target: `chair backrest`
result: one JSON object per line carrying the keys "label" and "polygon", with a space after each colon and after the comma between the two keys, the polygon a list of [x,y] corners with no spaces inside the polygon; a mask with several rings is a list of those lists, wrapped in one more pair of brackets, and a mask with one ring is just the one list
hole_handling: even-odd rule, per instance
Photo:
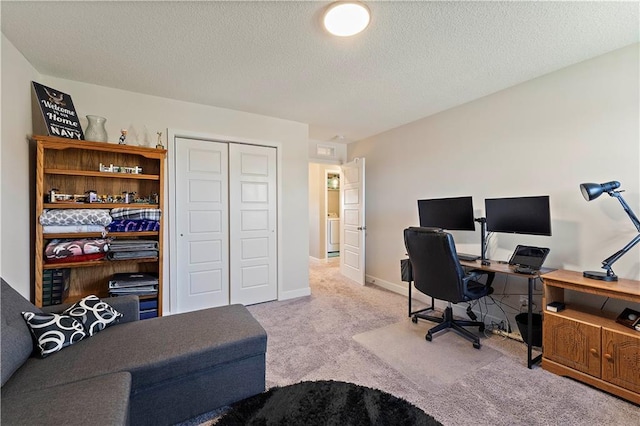
{"label": "chair backrest", "polygon": [[438,228],[411,227],[404,230],[405,245],[412,266],[414,282],[416,289],[434,298],[455,303],[465,300],[463,280],[465,276],[464,270],[460,264],[452,235]]}

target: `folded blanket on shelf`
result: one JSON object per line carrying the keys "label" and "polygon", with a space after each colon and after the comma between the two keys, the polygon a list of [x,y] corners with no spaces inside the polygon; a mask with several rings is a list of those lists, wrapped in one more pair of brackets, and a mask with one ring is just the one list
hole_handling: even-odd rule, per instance
{"label": "folded blanket on shelf", "polygon": [[154,240],[142,240],[120,239],[116,239],[110,242],[109,251],[130,251],[153,250],[158,250],[158,242]]}
{"label": "folded blanket on shelf", "polygon": [[[58,261],[62,259],[68,261],[74,261],[93,260],[103,258],[109,249],[109,239],[53,239],[45,246],[45,261],[50,263]],[[89,259],[79,259],[78,256],[93,256]],[[75,257],[77,259],[70,259]]]}
{"label": "folded blanket on shelf", "polygon": [[143,220],[143,219],[160,221],[161,213],[160,209],[150,208],[113,208],[110,213],[113,219],[122,219]]}
{"label": "folded blanket on shelf", "polygon": [[95,253],[93,254],[81,255],[75,256],[71,256],[63,258],[49,258],[45,260],[45,264],[60,264],[76,262],[84,262],[96,260],[102,260],[106,258],[106,253]]}
{"label": "folded blanket on shelf", "polygon": [[113,221],[112,217],[107,209],[47,209],[49,210],[44,210],[39,219],[41,225],[100,225],[107,226]]}
{"label": "folded blanket on shelf", "polygon": [[144,251],[131,251],[111,252],[107,253],[108,259],[113,260],[141,259],[144,258],[158,258],[158,250],[146,250]]}
{"label": "folded blanket on shelf", "polygon": [[43,225],[43,234],[60,233],[76,233],[97,232],[101,233],[104,237],[106,234],[106,230],[105,226],[101,225],[96,225],[90,224],[92,225]]}
{"label": "folded blanket on shelf", "polygon": [[160,225],[159,221],[155,220],[147,220],[115,219],[107,227],[108,232],[127,232],[150,231],[157,231],[160,229]]}

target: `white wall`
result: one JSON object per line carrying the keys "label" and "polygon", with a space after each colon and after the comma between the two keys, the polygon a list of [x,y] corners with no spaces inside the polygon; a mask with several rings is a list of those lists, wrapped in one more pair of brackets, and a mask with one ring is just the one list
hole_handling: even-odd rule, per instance
{"label": "white wall", "polygon": [[320,171],[324,167],[317,163],[311,163],[309,166],[309,250],[309,256],[313,259],[320,259],[324,258],[320,244],[320,235],[321,220],[323,216],[322,208],[324,200],[322,193],[322,188],[320,184]]}
{"label": "white wall", "polygon": [[[551,198],[552,237],[496,234],[489,255],[495,259],[508,259],[516,244],[538,245],[552,249],[545,266],[574,270],[599,270],[601,261],[628,243],[638,233],[618,202],[606,195],[588,203],[581,197],[579,183],[620,180],[624,197],[636,214],[640,214],[640,168],[639,45],[637,44],[561,70],[348,146],[348,158],[367,157],[366,190],[366,272],[369,279],[406,291],[400,280],[399,260],[405,256],[402,232],[405,227],[418,224],[416,199],[473,195],[476,217],[484,215],[484,198],[549,194]],[[640,280],[640,245],[615,264],[613,269],[621,277]],[[479,232],[454,232],[459,251],[479,252]],[[507,292],[524,293],[526,287],[505,285]]]}
{"label": "white wall", "polygon": [[1,109],[2,123],[0,151],[1,208],[0,221],[0,264],[1,276],[22,294],[29,298],[32,285],[31,277],[33,249],[32,235],[30,231],[34,226],[32,195],[35,190],[35,172],[30,163],[34,162],[34,152],[30,147],[27,136],[31,133],[32,124],[31,117],[31,81],[41,78],[37,72],[14,46],[2,34],[1,41],[1,88]]}
{"label": "white wall", "polygon": [[[339,164],[346,162],[347,154],[347,145],[344,143],[329,142],[310,139],[308,142],[309,154],[309,159],[316,163]],[[318,146],[323,147],[327,147],[331,149],[333,154],[332,156],[328,156],[318,155]]]}
{"label": "white wall", "polygon": [[[282,147],[282,162],[281,166],[282,187],[281,199],[283,208],[280,212],[284,226],[279,254],[284,261],[283,275],[280,281],[282,298],[288,298],[309,294],[308,277],[308,257],[305,250],[308,245],[308,234],[300,231],[308,229],[308,125],[259,115],[167,99],[50,77],[42,76],[39,82],[70,94],[80,118],[90,114],[106,116],[109,141],[117,142],[121,128],[146,126],[155,141],[156,131],[162,131],[165,139],[167,128],[239,138],[280,142]],[[25,191],[17,203],[12,201],[12,209],[3,203],[3,220],[15,225],[14,234],[19,235],[28,235],[28,225],[19,215],[30,215],[27,195],[33,193],[33,185],[23,182],[30,173],[27,155],[21,152],[20,157],[11,159],[14,172],[13,181],[20,181],[19,187]],[[30,258],[32,243],[27,237],[14,238],[11,248],[11,258],[3,259],[3,271],[7,268],[7,276],[15,278],[16,286],[22,294],[28,294],[30,270],[22,265]],[[9,69],[17,67],[15,58],[5,61],[3,36],[3,60],[2,65],[3,87],[13,87],[19,92],[8,98],[6,92],[2,92],[3,112],[5,102],[30,105],[29,76],[15,74],[5,82],[5,67]],[[25,111],[20,112],[20,125],[13,126],[7,138],[3,131],[3,159],[8,152],[26,149],[25,137],[31,132],[31,115]],[[170,305],[165,297],[165,307]],[[3,200],[8,200],[3,191]],[[86,127],[86,119],[81,123]],[[18,203],[19,209],[13,208]]]}

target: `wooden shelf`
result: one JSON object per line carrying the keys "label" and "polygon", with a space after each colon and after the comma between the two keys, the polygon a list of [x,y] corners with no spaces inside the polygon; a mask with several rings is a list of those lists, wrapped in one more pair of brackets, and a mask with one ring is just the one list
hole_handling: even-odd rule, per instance
{"label": "wooden shelf", "polygon": [[586,278],[580,272],[563,270],[556,270],[551,272],[544,274],[543,278],[545,283],[549,286],[586,293],[626,300],[633,302],[640,303],[640,286],[637,280],[622,279],[610,282]]}
{"label": "wooden shelf", "polygon": [[553,315],[569,319],[586,324],[591,324],[606,328],[621,333],[628,333],[634,336],[639,336],[638,332],[615,321],[618,315],[617,313],[602,311],[596,308],[586,307],[567,304],[565,309],[559,312],[544,311],[544,315]]}
{"label": "wooden shelf", "polygon": [[[132,239],[150,239],[156,241],[158,249],[157,257],[120,260],[110,260],[106,259],[63,263],[45,263],[45,245],[52,239],[102,238],[103,232],[83,232],[79,233],[61,232],[44,234],[44,228],[39,221],[45,209],[73,209],[110,210],[116,208],[147,209],[158,209],[162,212],[164,207],[166,150],[129,145],[76,140],[45,136],[33,136],[35,147],[35,241],[34,245],[35,269],[33,301],[36,306],[42,306],[52,269],[66,269],[65,282],[66,302],[74,302],[89,294],[108,297],[108,282],[115,273],[149,273],[158,277],[158,295],[151,297],[163,301],[163,235],[164,217],[159,218],[159,231],[118,232],[107,232],[105,238]],[[114,197],[125,192],[138,194],[139,199],[154,201],[141,203],[88,203],[59,201],[52,203],[47,202],[49,191],[57,187],[56,192],[67,194],[84,194],[90,190],[99,195],[110,194]],[[130,168],[139,167],[143,173],[138,174],[100,171],[100,164],[113,165]],[[162,316],[162,304],[158,302],[158,316]]]}
{"label": "wooden shelf", "polygon": [[[543,350],[542,367],[551,372],[573,378],[638,404],[640,400],[640,378],[637,373],[640,369],[640,360],[637,355],[640,351],[640,332],[616,322],[618,313],[604,311],[595,307],[588,307],[573,303],[566,303],[566,308],[560,312],[543,311]],[[621,279],[615,283],[585,278],[580,272],[561,270],[557,270],[543,275],[544,289],[543,305],[550,301],[565,302],[565,291],[589,294],[633,302],[640,302],[640,281]]]}
{"label": "wooden shelf", "polygon": [[44,169],[44,173],[50,175],[63,175],[81,177],[81,176],[106,178],[129,179],[152,180],[160,180],[158,175],[141,174],[121,173],[106,172],[63,169],[54,169],[48,168]]}
{"label": "wooden shelf", "polygon": [[129,155],[140,155],[147,158],[164,159],[167,151],[163,149],[152,148],[132,145],[123,145],[105,142],[84,141],[48,136],[33,136],[33,139],[41,142],[45,149],[64,150],[73,149],[121,153]]}
{"label": "wooden shelf", "polygon": [[124,208],[159,208],[159,204],[135,203],[86,203],[64,202],[57,202],[55,203],[44,203],[42,208],[49,209],[103,209]]}
{"label": "wooden shelf", "polygon": [[[63,239],[86,238],[102,238],[102,233],[98,232],[85,232],[83,233],[47,233],[43,234],[43,239]],[[105,238],[113,237],[117,238],[128,237],[154,237],[159,235],[159,231],[136,231],[134,232],[108,232]]]}
{"label": "wooden shelf", "polygon": [[[71,304],[80,301],[86,295],[77,295],[73,296],[69,296],[64,299],[62,303],[67,303]],[[138,296],[139,300],[144,300],[157,299],[159,295],[148,295]],[[108,292],[99,292],[95,295],[102,299],[106,298],[111,297]],[[124,296],[126,295],[121,295]]]}
{"label": "wooden shelf", "polygon": [[118,263],[116,264],[133,263],[131,264],[158,262],[158,258],[142,258],[140,259],[114,260],[97,260],[81,262],[55,263],[46,263],[43,265],[43,269],[51,269],[74,268],[96,267],[100,267],[111,264]]}

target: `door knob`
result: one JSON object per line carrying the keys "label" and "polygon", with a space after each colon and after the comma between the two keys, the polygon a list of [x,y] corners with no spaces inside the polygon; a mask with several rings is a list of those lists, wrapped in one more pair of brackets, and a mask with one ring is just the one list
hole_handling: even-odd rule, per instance
{"label": "door knob", "polygon": [[361,226],[356,228],[358,229],[356,230],[366,230],[366,226]]}

